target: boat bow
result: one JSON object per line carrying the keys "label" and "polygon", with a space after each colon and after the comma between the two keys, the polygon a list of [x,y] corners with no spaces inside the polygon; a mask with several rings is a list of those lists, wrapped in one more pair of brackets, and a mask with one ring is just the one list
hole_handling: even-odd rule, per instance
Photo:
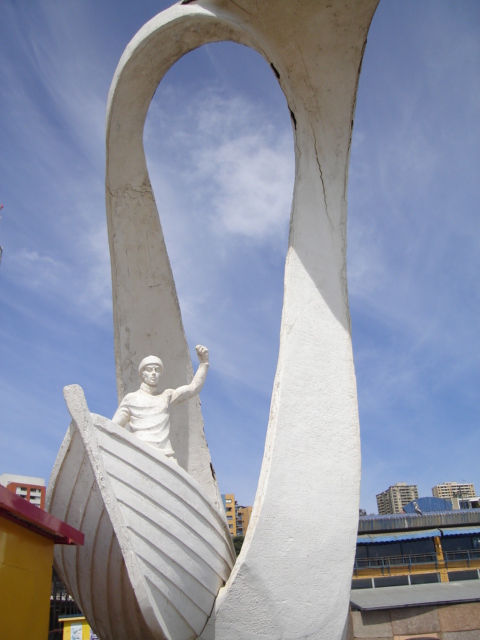
{"label": "boat bow", "polygon": [[104,640],[151,639],[192,640],[200,635],[212,612],[219,589],[225,584],[235,561],[235,554],[224,514],[220,513],[199,484],[174,461],[106,418],[89,412],[81,386],[73,385],[64,390],[72,421],[57,458],[47,492],[47,508],[52,513],[85,533],[85,546],[55,550],[55,565],[60,576],[97,634]]}

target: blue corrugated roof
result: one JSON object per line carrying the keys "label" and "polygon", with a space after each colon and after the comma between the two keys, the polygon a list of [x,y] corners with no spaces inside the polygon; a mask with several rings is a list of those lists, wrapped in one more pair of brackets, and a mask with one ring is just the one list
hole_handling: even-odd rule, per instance
{"label": "blue corrugated roof", "polygon": [[464,527],[460,528],[443,528],[441,529],[443,537],[444,536],[466,535],[473,534],[480,534],[480,527]]}
{"label": "blue corrugated roof", "polygon": [[380,543],[397,542],[405,540],[427,538],[431,538],[442,535],[440,529],[428,529],[430,530],[414,531],[407,531],[400,533],[376,534],[362,535],[357,537],[357,544],[371,544]]}

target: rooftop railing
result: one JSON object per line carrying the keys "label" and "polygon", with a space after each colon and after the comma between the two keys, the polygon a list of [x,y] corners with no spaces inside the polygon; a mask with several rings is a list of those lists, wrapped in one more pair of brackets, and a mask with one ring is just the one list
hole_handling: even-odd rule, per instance
{"label": "rooftop railing", "polygon": [[[402,555],[371,558],[356,558],[354,565],[354,575],[357,576],[359,571],[361,576],[370,570],[381,570],[382,575],[391,573],[390,569],[394,569],[396,573],[403,568],[410,573],[413,567],[418,567],[421,565],[434,565],[435,569],[438,570],[438,558],[435,552],[430,553]],[[445,568],[454,568],[460,565],[468,567],[478,567],[480,562],[480,549],[475,550],[447,551],[443,553]],[[443,562],[439,563],[443,566]]]}
{"label": "rooftop railing", "polygon": [[480,559],[480,549],[475,550],[453,551],[448,551],[444,552],[445,564],[447,568],[449,563],[461,562],[462,563],[467,563],[467,566],[470,566],[472,560],[478,562]]}
{"label": "rooftop railing", "polygon": [[398,568],[402,567],[410,569],[411,565],[432,564],[437,568],[437,556],[435,552],[430,553],[402,555],[371,558],[355,558],[354,570],[355,576],[358,570],[373,569],[381,569],[383,573],[390,573],[390,568],[393,567]]}

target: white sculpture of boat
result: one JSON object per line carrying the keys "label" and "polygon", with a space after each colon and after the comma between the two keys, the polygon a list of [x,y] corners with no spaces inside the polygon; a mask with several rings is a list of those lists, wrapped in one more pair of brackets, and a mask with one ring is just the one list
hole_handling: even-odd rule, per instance
{"label": "white sculpture of boat", "polygon": [[217,510],[200,485],[174,461],[106,418],[89,412],[81,386],[73,385],[63,390],[72,421],[58,455],[47,490],[47,510],[85,533],[84,547],[56,548],[54,562],[60,577],[101,640],[192,640],[200,635],[212,613],[218,592],[228,578],[236,558],[225,516]]}

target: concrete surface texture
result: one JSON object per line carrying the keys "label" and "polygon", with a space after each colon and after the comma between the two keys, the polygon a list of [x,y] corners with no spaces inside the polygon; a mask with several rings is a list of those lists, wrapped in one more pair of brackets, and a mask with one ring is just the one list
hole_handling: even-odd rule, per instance
{"label": "concrete surface texture", "polygon": [[[116,362],[119,397],[135,389],[137,364],[149,353],[160,354],[165,365],[164,389],[189,383],[193,374],[173,278],[145,159],[142,136],[148,107],[159,82],[171,66],[186,53],[208,42],[229,40],[255,48],[271,66],[286,97],[292,120],[296,165],[279,352],[264,458],[252,518],[242,552],[202,637],[230,640],[245,638],[301,638],[337,640],[345,636],[358,515],[360,472],[360,442],[346,275],[346,229],[348,168],[357,86],[368,29],[379,0],[235,0],[200,1],[177,4],[148,22],[128,45],[116,71],[108,102],[106,195],[113,284]],[[195,477],[213,499],[218,500],[198,402],[192,399],[172,414],[171,441],[180,465]]]}

